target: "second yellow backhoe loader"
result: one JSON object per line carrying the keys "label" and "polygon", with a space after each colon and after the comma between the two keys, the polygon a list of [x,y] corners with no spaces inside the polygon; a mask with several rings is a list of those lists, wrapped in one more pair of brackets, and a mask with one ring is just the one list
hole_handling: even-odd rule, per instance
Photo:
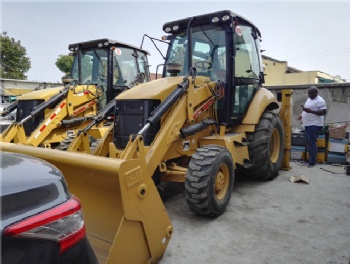
{"label": "second yellow backhoe loader", "polygon": [[[118,95],[115,100],[114,122],[102,137],[91,155],[78,144],[62,155],[61,151],[36,148],[15,144],[1,143],[2,151],[20,152],[42,158],[54,164],[63,171],[71,191],[81,200],[89,237],[101,263],[153,263],[161,258],[171,237],[173,228],[155,186],[161,181],[185,182],[186,199],[189,206],[196,214],[213,217],[223,214],[229,202],[236,172],[260,179],[270,180],[276,177],[281,167],[287,168],[288,163],[283,162],[283,155],[288,156],[289,108],[283,105],[284,112],[280,112],[279,103],[271,92],[262,87],[264,80],[260,50],[260,31],[250,21],[235,13],[225,10],[208,14],[191,17],[167,23],[163,26],[169,46],[165,61],[163,78],[139,85]],[[289,103],[290,94],[284,93],[281,100]]]}
{"label": "second yellow backhoe loader", "polygon": [[86,126],[86,122],[92,119],[102,109],[120,93],[138,83],[149,81],[149,74],[147,57],[149,52],[124,43],[109,39],[98,39],[69,45],[69,49],[74,56],[74,60],[71,75],[67,78],[62,79],[65,84],[64,88],[56,88],[39,90],[18,97],[17,101],[4,110],[0,115],[6,115],[17,109],[16,121],[5,130],[0,136],[0,141],[52,148],[66,149],[78,129]]}

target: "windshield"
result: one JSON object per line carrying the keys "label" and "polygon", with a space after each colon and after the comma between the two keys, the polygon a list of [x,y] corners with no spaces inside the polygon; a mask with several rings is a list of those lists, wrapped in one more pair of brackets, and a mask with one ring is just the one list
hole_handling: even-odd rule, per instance
{"label": "windshield", "polygon": [[115,48],[114,52],[113,53],[113,85],[117,85],[118,86],[122,85],[125,86],[129,86],[136,78],[138,71],[138,67],[136,59],[137,55],[133,49],[125,48]]}
{"label": "windshield", "polygon": [[[226,53],[225,32],[223,28],[219,26],[214,27],[211,25],[209,26],[198,26],[192,28],[192,66],[197,67],[197,75],[206,76],[213,80],[221,79],[224,75],[223,73],[226,69]],[[169,48],[167,59],[167,63],[174,63],[180,65],[180,73],[177,75],[186,75],[188,71],[187,51],[188,41],[186,31],[175,36]],[[170,76],[170,72],[166,72],[165,75]]]}
{"label": "windshield", "polygon": [[113,84],[118,86],[122,85],[124,86],[128,86],[137,79],[138,73],[144,73],[145,77],[145,81],[149,81],[148,63],[146,54],[139,52],[136,55],[136,51],[134,49],[126,48],[116,48],[113,53]]}
{"label": "windshield", "polygon": [[139,69],[140,73],[144,73],[145,77],[145,80],[143,81],[147,82],[150,81],[150,77],[148,61],[147,56],[146,54],[142,52],[138,52],[138,61]]}
{"label": "windshield", "polygon": [[[112,59],[113,57],[113,73],[112,84],[119,86],[129,86],[137,77],[139,71],[145,75],[145,81],[149,81],[149,74],[147,56],[145,53],[140,52],[136,53],[134,49],[122,47],[113,48]],[[96,84],[105,85],[107,84],[108,64],[108,50],[106,49],[90,48],[92,49],[86,49],[81,51],[81,74],[79,74],[79,69],[78,65],[79,59],[78,55],[75,56],[72,70],[72,77],[77,83],[85,85],[90,84]]]}
{"label": "windshield", "polygon": [[258,54],[256,46],[258,41],[253,37],[253,29],[249,26],[245,26],[241,25],[236,27],[234,36],[235,52],[235,78],[259,78],[260,68],[260,62],[258,58]]}
{"label": "windshield", "polygon": [[81,84],[102,84],[102,85],[107,83],[107,72],[108,54],[107,50],[101,49],[90,49],[86,50],[81,50],[81,76],[79,73],[79,69],[78,64],[79,56],[75,56],[73,66],[72,72],[72,76],[74,80]]}

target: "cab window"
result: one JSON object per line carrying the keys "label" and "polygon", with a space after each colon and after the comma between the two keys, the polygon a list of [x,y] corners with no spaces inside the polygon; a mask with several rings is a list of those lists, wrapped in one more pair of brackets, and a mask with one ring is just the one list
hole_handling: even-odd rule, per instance
{"label": "cab window", "polygon": [[257,47],[257,41],[250,26],[238,25],[235,29],[233,36],[234,44],[234,77],[235,75],[234,81],[233,106],[231,119],[242,118],[246,112],[252,99],[256,89],[260,87],[259,77],[260,75],[260,66],[259,55]]}
{"label": "cab window", "polygon": [[73,79],[78,81],[82,84],[99,84],[106,85],[107,81],[107,63],[108,59],[106,50],[96,49],[92,49],[90,50],[86,50],[82,51],[81,58],[81,76],[79,76],[78,65],[78,56],[76,56],[73,64],[72,75]]}
{"label": "cab window", "polygon": [[234,35],[235,57],[235,78],[259,78],[260,67],[259,66],[260,63],[258,57],[256,46],[256,41],[253,36],[252,27],[240,25],[236,27]]}
{"label": "cab window", "polygon": [[130,85],[135,79],[137,74],[137,67],[135,54],[133,49],[125,48],[117,48],[114,50],[113,59],[113,85],[117,85],[126,86]]}
{"label": "cab window", "polygon": [[149,73],[148,62],[146,54],[142,53],[143,52],[138,52],[138,61],[139,69],[141,73],[144,73],[145,77],[144,83],[145,82],[151,81],[149,79],[150,74]]}

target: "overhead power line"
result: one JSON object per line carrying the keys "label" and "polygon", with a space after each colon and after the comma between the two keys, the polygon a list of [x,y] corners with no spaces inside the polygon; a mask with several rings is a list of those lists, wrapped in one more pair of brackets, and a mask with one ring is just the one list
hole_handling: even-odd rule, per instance
{"label": "overhead power line", "polygon": [[322,57],[328,56],[339,55],[347,53],[350,53],[350,48],[346,48],[342,49],[332,50],[322,52],[305,55],[294,57],[292,57],[285,60],[287,61],[295,61],[312,59]]}

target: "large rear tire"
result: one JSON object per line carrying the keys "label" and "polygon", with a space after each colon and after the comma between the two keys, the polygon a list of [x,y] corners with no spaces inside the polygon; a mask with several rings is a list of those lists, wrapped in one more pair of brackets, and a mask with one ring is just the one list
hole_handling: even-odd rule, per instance
{"label": "large rear tire", "polygon": [[255,165],[245,171],[245,172],[255,179],[264,180],[271,180],[277,177],[282,163],[284,144],[283,142],[284,138],[282,123],[277,114],[270,112],[264,112],[262,115],[254,133],[248,134],[249,147],[248,145],[250,159]]}
{"label": "large rear tire", "polygon": [[234,179],[234,172],[232,156],[226,148],[214,145],[208,145],[197,149],[196,153],[193,155],[189,163],[185,184],[185,190],[187,203],[194,212],[200,215],[209,216],[217,216],[223,213],[226,209],[231,197]]}

